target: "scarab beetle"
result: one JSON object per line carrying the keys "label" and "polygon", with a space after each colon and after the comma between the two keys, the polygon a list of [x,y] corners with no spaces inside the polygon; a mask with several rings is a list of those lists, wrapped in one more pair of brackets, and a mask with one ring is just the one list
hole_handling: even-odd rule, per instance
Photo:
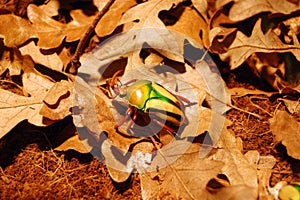
{"label": "scarab beetle", "polygon": [[284,186],[280,189],[279,194],[278,196],[280,200],[299,200],[300,198],[300,183],[298,182],[294,182],[296,183],[292,183]]}
{"label": "scarab beetle", "polygon": [[113,77],[110,86],[115,94],[125,98],[128,102],[129,106],[123,119],[118,123],[117,128],[123,124],[128,120],[129,116],[131,116],[131,121],[127,129],[132,128],[133,124],[138,118],[139,113],[151,114],[151,119],[158,125],[164,128],[172,133],[176,133],[173,127],[178,127],[182,125],[186,125],[188,122],[184,112],[184,106],[182,102],[190,103],[188,102],[190,101],[183,97],[174,94],[170,92],[160,84],[147,80],[132,80],[123,85],[114,84],[116,76],[121,72],[118,71]]}

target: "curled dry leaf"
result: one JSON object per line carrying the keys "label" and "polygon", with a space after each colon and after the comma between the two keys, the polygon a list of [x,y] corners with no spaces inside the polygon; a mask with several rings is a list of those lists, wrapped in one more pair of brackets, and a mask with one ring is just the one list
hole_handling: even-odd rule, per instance
{"label": "curled dry leaf", "polygon": [[[193,46],[197,47],[201,46],[202,42],[200,38],[200,32],[206,36],[208,33],[208,25],[194,9],[187,7],[186,7],[181,15],[179,19],[175,24],[171,26],[167,26],[168,29],[179,32],[185,35],[186,37]],[[184,45],[183,43],[182,46]]]}
{"label": "curled dry leaf", "polygon": [[229,2],[235,2],[239,0],[216,0],[215,5],[216,9],[219,10],[220,9],[227,4],[231,3]]}
{"label": "curled dry leaf", "polygon": [[41,109],[39,113],[45,117],[52,120],[60,120],[71,114],[70,109],[72,106],[72,97],[73,83],[63,80],[61,81],[56,83],[52,86],[44,99],[44,104]]}
{"label": "curled dry leaf", "polygon": [[212,196],[206,188],[208,181],[216,176],[220,171],[223,165],[223,162],[210,160],[206,158],[202,159],[199,158],[199,151],[201,148],[199,144],[193,144],[183,141],[175,141],[166,147],[159,150],[158,151],[150,166],[146,168],[137,168],[140,175],[143,199],[155,199],[159,198],[180,199],[196,199],[200,197],[203,199],[211,199]]}
{"label": "curled dry leaf", "polygon": [[[171,31],[167,30],[164,24],[157,15],[163,10],[169,10],[177,5],[183,1],[181,0],[167,0],[163,1],[157,0],[149,1],[139,4],[125,12],[119,22],[119,25],[133,23],[134,21],[134,25],[129,28],[132,31],[126,30],[132,33],[134,32],[134,36],[127,39],[128,40],[127,44],[131,43],[135,44],[134,49],[141,49],[143,44],[145,42],[150,46],[163,55],[171,59],[175,60],[179,62],[184,62],[183,55],[183,42],[186,37],[179,32]],[[134,41],[130,43],[129,39]]]}
{"label": "curled dry leaf", "polygon": [[259,199],[264,199],[269,200],[273,199],[269,192],[268,193],[269,181],[272,174],[272,169],[275,165],[276,163],[276,159],[271,155],[265,156],[261,156],[258,151],[254,150],[251,151],[248,151],[245,155],[245,156],[249,161],[252,164],[258,169],[258,173],[259,195]]}
{"label": "curled dry leaf", "polygon": [[300,112],[300,98],[296,100],[284,99],[282,99],[282,100],[287,108],[288,110],[291,114],[298,113]]}
{"label": "curled dry leaf", "polygon": [[241,21],[263,12],[269,12],[272,14],[285,14],[287,15],[299,10],[300,9],[299,5],[296,4],[285,0],[239,0],[241,1],[236,1],[232,6],[229,13],[229,18],[234,21]]}
{"label": "curled dry leaf", "polygon": [[256,52],[262,52],[266,53],[277,52],[292,52],[295,57],[300,61],[300,46],[283,44],[279,38],[273,31],[269,31],[264,34],[261,28],[261,19],[258,19],[252,31],[252,36],[248,37],[238,30],[236,37],[228,48],[227,52],[223,53],[221,52],[220,56],[222,60],[229,60],[229,63],[232,70],[236,68],[249,58],[249,56]]}
{"label": "curled dry leaf", "polygon": [[250,188],[249,190],[253,197],[258,197],[258,183],[257,170],[241,152],[241,150],[238,145],[238,141],[228,130],[224,129],[221,134],[219,142],[218,143],[218,147],[222,147],[213,155],[213,160],[222,160],[225,164],[221,171],[222,171],[222,174],[226,175],[232,185],[243,185]]}
{"label": "curled dry leaf", "polygon": [[116,0],[112,5],[107,13],[105,13],[105,14],[97,24],[95,31],[98,36],[101,37],[111,34],[118,25],[118,23],[124,12],[128,10],[130,8],[137,4],[138,3],[134,0]]}
{"label": "curled dry leaf", "polygon": [[139,20],[134,27],[135,28],[155,28],[164,27],[164,26],[163,22],[159,19],[158,15],[161,10],[168,10],[182,2],[184,0],[167,0],[163,1],[157,0],[153,0],[155,1],[149,1],[139,4],[136,6],[130,9],[126,12],[124,14],[120,20],[119,25],[128,23],[132,22],[136,20]]}
{"label": "curled dry leaf", "polygon": [[61,44],[64,39],[68,42],[76,41],[76,40],[80,39],[90,25],[94,17],[93,16],[89,17],[83,14],[83,12],[79,10],[73,10],[70,14],[73,20],[67,24],[63,24],[49,17],[44,13],[42,9],[37,6],[33,4],[30,4],[27,9],[27,14],[29,19],[32,23],[35,30],[33,33],[31,29],[26,30],[39,39],[38,44],[40,48],[46,49],[55,48]]}
{"label": "curled dry leaf", "polygon": [[28,21],[17,16],[12,14],[4,14],[6,15],[1,15],[0,20],[0,37],[4,39],[4,42],[5,46],[10,47],[16,47],[24,43],[30,38],[34,37],[32,34],[34,31],[32,24]]}
{"label": "curled dry leaf", "polygon": [[23,56],[24,55],[30,55],[35,63],[43,65],[53,70],[60,71],[62,71],[63,67],[63,64],[61,60],[57,54],[56,53],[52,54],[43,54],[38,46],[35,45],[34,41],[31,41],[30,43],[20,48],[19,49]]}
{"label": "curled dry leaf", "polygon": [[208,5],[207,0],[192,0],[193,5],[198,11],[205,20],[208,21],[208,15],[207,11],[208,9]]}
{"label": "curled dry leaf", "polygon": [[0,107],[0,114],[2,117],[0,124],[0,138],[2,137],[16,125],[20,122],[26,119],[31,123],[38,126],[45,126],[43,119],[43,116],[39,114],[39,112],[43,104],[43,100],[47,93],[49,89],[53,86],[53,82],[47,79],[36,74],[31,72],[32,73],[25,73],[22,78],[24,90],[26,90],[30,95],[30,97],[21,96],[2,89],[0,89],[1,96]]}
{"label": "curled dry leaf", "polygon": [[253,53],[247,60],[248,65],[249,65],[258,76],[263,78],[265,80],[275,89],[279,91],[282,91],[288,84],[284,79],[286,72],[285,68],[284,63],[280,62],[279,55],[276,53]]}
{"label": "curled dry leaf", "polygon": [[[107,137],[112,143],[116,148],[120,149],[120,151],[127,152],[130,146],[140,140],[139,138],[132,138],[124,137],[119,133],[117,131],[115,127],[116,125],[116,121],[115,117],[112,113],[110,107],[112,108],[111,101],[100,89],[92,87],[85,82],[81,77],[77,77],[74,87],[73,100],[73,110],[74,124],[79,128],[86,128],[86,131],[81,131],[84,133],[90,133],[84,136],[87,140],[87,144],[90,149],[96,146],[99,146],[100,138],[101,134],[108,133]],[[79,136],[81,133],[79,130]]]}
{"label": "curled dry leaf", "polygon": [[270,126],[273,133],[275,134],[277,143],[278,142],[280,142],[286,147],[288,155],[296,159],[300,160],[300,150],[299,148],[300,136],[299,132],[300,128],[300,124],[297,120],[293,118],[287,113],[283,111],[278,111],[275,116],[275,117],[270,120]]}

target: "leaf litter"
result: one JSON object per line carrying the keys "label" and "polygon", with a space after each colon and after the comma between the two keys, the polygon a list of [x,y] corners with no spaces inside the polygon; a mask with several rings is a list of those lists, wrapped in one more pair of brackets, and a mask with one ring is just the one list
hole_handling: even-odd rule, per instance
{"label": "leaf litter", "polygon": [[[11,134],[18,132],[26,133],[29,138],[23,147],[31,143],[33,133],[39,132],[49,146],[67,156],[69,151],[82,152],[71,155],[70,161],[57,157],[58,153],[51,151],[41,151],[36,147],[30,146],[17,155],[24,159],[33,155],[45,158],[44,152],[49,153],[46,157],[51,161],[54,155],[56,161],[45,165],[48,161],[36,159],[33,165],[20,164],[19,167],[38,168],[44,174],[39,176],[51,177],[47,187],[41,190],[53,195],[49,189],[59,183],[66,188],[67,193],[57,193],[62,197],[71,198],[101,196],[107,198],[121,198],[112,183],[107,180],[102,182],[111,188],[101,193],[92,181],[102,180],[99,174],[78,180],[78,182],[89,180],[85,188],[93,186],[89,194],[76,191],[79,186],[69,176],[64,164],[75,162],[85,153],[90,152],[99,159],[91,162],[101,163],[102,160],[107,166],[96,164],[96,169],[106,177],[110,176],[118,184],[129,183],[132,177],[131,172],[136,171],[140,174],[133,175],[135,184],[140,179],[141,192],[135,197],[147,199],[157,198],[212,199],[266,199],[273,198],[266,188],[282,180],[290,182],[299,180],[295,166],[299,165],[297,132],[299,112],[293,104],[298,102],[297,75],[286,81],[287,77],[299,61],[297,21],[288,21],[283,16],[296,19],[292,12],[298,11],[298,7],[290,2],[278,13],[278,2],[272,2],[256,9],[262,2],[242,0],[244,1],[189,2],[151,1],[138,3],[129,1],[123,6],[117,0],[99,23],[95,30],[99,38],[108,36],[122,26],[124,34],[120,37],[124,45],[120,49],[120,41],[112,40],[97,49],[94,59],[82,66],[77,77],[64,72],[71,55],[66,52],[65,43],[71,44],[79,40],[90,26],[95,15],[87,15],[81,10],[70,7],[69,14],[72,21],[65,23],[56,21],[53,15],[57,15],[58,4],[53,1],[48,7],[31,4],[27,7],[27,19],[11,14],[1,14],[0,19],[1,25],[0,36],[3,40],[1,55],[1,84],[7,84],[1,88],[2,97],[1,116],[5,116],[1,126],[1,149],[5,152],[14,145]],[[164,69],[166,60],[182,63],[186,71],[182,75],[197,94],[195,99],[200,109],[187,109],[187,115],[194,120],[196,114],[201,119],[191,121],[178,141],[166,134],[159,135],[160,143],[149,138],[126,137],[114,128],[116,124],[114,109],[115,104],[96,86],[105,81],[94,77],[101,67],[125,57],[128,61],[125,66],[124,77],[143,65],[156,65]],[[223,92],[227,98],[220,96],[220,84],[213,72],[214,69],[208,60],[202,60],[193,65],[184,59],[185,44],[186,39],[197,48],[205,47],[220,56],[219,65],[227,63],[233,75],[246,64],[255,72],[248,78],[263,79],[273,93],[252,88],[253,92],[242,88],[230,94],[226,87]],[[17,164],[12,162],[5,166],[7,155],[1,154],[1,180],[7,184],[0,191],[2,196],[16,195],[20,197],[31,197],[36,187],[38,182],[22,182],[18,195],[13,193],[8,186],[21,183],[13,174],[13,167]],[[53,146],[50,132],[59,138],[63,138],[64,131],[51,131],[52,127],[70,117],[72,110],[74,122],[71,135]],[[217,89],[215,92],[203,84],[203,79],[195,75],[199,67],[207,70],[212,74],[204,76],[212,81]],[[160,17],[162,12],[169,11],[168,16],[173,18],[171,10],[176,8],[184,11],[175,17],[175,24],[166,24]],[[159,47],[175,38],[179,39],[172,49],[173,53]],[[253,29],[245,31],[240,25],[250,19],[254,21]],[[126,192],[133,195],[138,193],[128,186],[120,196],[126,197]],[[8,83],[21,89],[21,95],[6,87]],[[35,131],[25,130],[18,128],[32,123]],[[153,27],[160,28],[156,39],[151,37]],[[144,55],[144,45],[146,44],[155,51]],[[214,120],[223,120],[224,127],[214,127]],[[296,58],[295,65],[291,65],[287,51]],[[248,86],[246,78],[242,83],[234,79],[234,85]],[[146,39],[137,42],[131,37],[136,34],[140,35],[139,39]],[[104,2],[96,1],[95,4],[100,11]],[[248,12],[242,12],[241,5],[249,6]],[[190,98],[179,83],[179,91]],[[294,31],[283,32],[283,26]],[[170,37],[170,33],[175,31],[180,34]],[[61,180],[55,176],[60,173],[64,174]],[[213,2],[217,5],[213,10],[209,10]],[[94,166],[80,163],[83,168]],[[110,163],[114,163],[119,169],[112,168]],[[117,15],[113,20],[108,20],[112,15]],[[7,25],[8,20],[12,20],[12,26]],[[293,126],[286,126],[287,119]],[[89,75],[87,79],[82,79],[83,75]],[[191,127],[197,127],[194,134]],[[189,148],[179,149],[187,144]],[[142,31],[138,28],[144,28],[149,31]],[[52,11],[45,14],[45,9]],[[263,12],[272,13],[266,16]],[[225,120],[224,113],[229,121]]]}

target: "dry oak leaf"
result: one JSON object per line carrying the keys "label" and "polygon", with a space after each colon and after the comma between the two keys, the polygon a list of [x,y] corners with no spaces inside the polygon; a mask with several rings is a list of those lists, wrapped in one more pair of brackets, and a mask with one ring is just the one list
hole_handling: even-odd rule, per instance
{"label": "dry oak leaf", "polygon": [[300,140],[300,131],[299,133],[300,128],[300,124],[297,120],[293,118],[287,113],[283,111],[278,111],[275,116],[275,117],[270,120],[270,126],[272,131],[275,135],[276,137],[276,141],[281,142],[287,149],[287,151],[288,155],[296,159],[300,160],[300,150],[299,146]]}
{"label": "dry oak leaf", "polygon": [[40,114],[49,119],[54,120],[60,120],[71,114],[70,109],[72,106],[72,95],[73,83],[65,80],[61,80],[60,82],[57,82],[52,86],[47,94],[44,99],[44,104],[40,111]]}
{"label": "dry oak leaf", "polygon": [[228,60],[232,70],[238,67],[252,54],[258,52],[270,53],[271,52],[292,52],[297,59],[300,60],[300,46],[283,44],[277,35],[273,31],[269,31],[264,34],[261,29],[261,19],[258,19],[253,29],[252,34],[249,38],[240,31],[237,32],[236,37],[232,43],[228,48],[227,52],[219,54],[222,60]]}
{"label": "dry oak leaf", "polygon": [[16,47],[22,44],[30,38],[36,37],[31,32],[33,28],[31,23],[27,20],[21,18],[12,14],[6,14],[4,15],[0,15],[0,37],[4,39],[4,45],[8,47]]}
{"label": "dry oak leaf", "polygon": [[233,186],[238,185],[243,185],[249,187],[249,191],[254,198],[258,196],[257,190],[258,192],[258,184],[257,169],[249,161],[246,156],[242,154],[239,145],[239,140],[232,134],[226,129],[223,129],[222,133],[220,134],[220,138],[217,146],[221,148],[213,155],[213,160],[219,160],[225,163],[224,167],[222,168],[221,172],[226,175],[229,181]]}
{"label": "dry oak leaf", "polygon": [[118,25],[118,23],[124,12],[128,10],[130,8],[137,4],[138,3],[134,0],[116,0],[112,5],[108,11],[100,20],[97,24],[95,31],[98,36],[101,37],[111,34]]}
{"label": "dry oak leaf", "polygon": [[168,10],[174,7],[184,0],[167,0],[163,1],[159,0],[152,0],[154,1],[149,1],[139,4],[125,12],[119,22],[119,25],[134,23],[130,26],[130,30],[134,30],[134,37],[131,36],[132,40],[135,45],[135,49],[141,49],[145,42],[160,53],[170,59],[180,62],[184,62],[183,53],[183,47],[185,36],[179,32],[171,31],[168,30],[158,16],[161,10]]}
{"label": "dry oak leaf", "polygon": [[53,70],[58,71],[62,71],[63,67],[63,65],[62,61],[56,53],[50,54],[43,54],[38,46],[35,45],[34,41],[31,41],[30,43],[20,48],[19,49],[23,56],[24,55],[30,55],[35,63],[37,63],[45,66]]}
{"label": "dry oak leaf", "polygon": [[0,114],[2,118],[0,122],[0,138],[2,137],[16,125],[23,120],[27,120],[31,123],[38,126],[44,126],[43,120],[43,116],[39,114],[39,110],[40,110],[43,104],[43,100],[47,93],[50,88],[53,84],[53,82],[34,73],[25,73],[22,78],[24,89],[32,96],[28,97],[20,96],[8,91],[0,89],[1,100],[0,103]]}
{"label": "dry oak leaf", "polygon": [[200,160],[199,156],[200,144],[194,144],[184,141],[173,141],[169,145],[159,150],[158,151],[156,157],[152,160],[151,166],[143,168],[141,167],[137,169],[140,175],[143,199],[158,199],[162,198],[173,199],[200,199],[211,199],[212,194],[210,194],[206,188],[207,183],[218,174],[223,166],[223,162],[210,160],[206,158]]}
{"label": "dry oak leaf", "polygon": [[207,11],[208,13],[208,4],[207,0],[192,0],[193,5],[205,20],[205,21],[209,21],[208,20],[209,17]]}
{"label": "dry oak leaf", "polygon": [[34,31],[29,29],[28,31],[36,37],[39,38],[38,45],[41,48],[46,49],[55,48],[59,46],[65,38],[65,42],[72,42],[80,39],[86,31],[92,22],[94,16],[89,17],[83,14],[82,10],[73,10],[69,12],[73,20],[67,24],[64,24],[54,20],[46,15],[41,8],[33,4],[30,4],[27,9],[27,14],[29,19],[33,25]]}
{"label": "dry oak leaf", "polygon": [[254,150],[250,150],[252,151],[248,151],[245,155],[251,164],[253,164],[258,170],[259,195],[259,199],[267,199],[265,200],[271,199],[269,200],[273,199],[267,189],[269,186],[269,181],[272,174],[272,169],[275,165],[276,163],[276,159],[271,155],[265,156],[261,156],[258,151]]}
{"label": "dry oak leaf", "polygon": [[79,131],[80,138],[86,138],[86,144],[89,150],[100,145],[99,144],[102,131],[103,132],[109,133],[107,137],[108,137],[114,146],[122,151],[127,152],[130,146],[140,140],[139,138],[131,138],[125,137],[119,134],[116,130],[116,121],[115,117],[112,113],[110,107],[113,107],[110,100],[101,90],[90,85],[83,79],[80,77],[76,77],[73,94],[73,119],[74,123],[77,128],[85,128],[86,130]]}
{"label": "dry oak leaf", "polygon": [[165,1],[157,0],[152,0],[154,1],[149,1],[139,4],[125,12],[119,22],[119,25],[128,23],[132,22],[136,20],[140,20],[135,24],[134,28],[148,28],[153,27],[160,28],[165,27],[163,23],[158,17],[159,12],[163,10],[168,10],[182,2],[184,0],[163,0]]}
{"label": "dry oak leaf", "polygon": [[279,91],[283,91],[281,90],[286,87],[288,84],[284,79],[286,76],[286,71],[284,63],[281,63],[280,60],[278,53],[272,52],[274,53],[255,53],[250,56],[247,60],[247,63],[256,75],[263,78],[265,80],[275,89]]}
{"label": "dry oak leaf", "polygon": [[234,21],[241,21],[263,12],[269,12],[272,14],[283,14],[287,15],[292,13],[298,11],[300,8],[299,4],[295,4],[286,0],[239,0],[234,3],[231,8],[229,14],[229,18]]}
{"label": "dry oak leaf", "polygon": [[200,37],[200,33],[202,30],[203,34],[208,34],[208,27],[207,23],[203,20],[196,10],[192,9],[193,8],[186,7],[181,15],[179,19],[175,24],[171,26],[166,27],[170,30],[177,31],[187,36],[187,38],[192,45],[196,47],[202,46],[202,42]]}

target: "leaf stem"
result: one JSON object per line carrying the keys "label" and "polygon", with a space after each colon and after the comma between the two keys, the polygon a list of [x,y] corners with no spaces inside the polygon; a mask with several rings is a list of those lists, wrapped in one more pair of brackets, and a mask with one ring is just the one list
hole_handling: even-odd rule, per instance
{"label": "leaf stem", "polygon": [[67,68],[70,74],[77,74],[78,70],[78,69],[81,65],[79,59],[81,55],[85,44],[88,38],[94,30],[100,20],[109,9],[111,6],[115,1],[116,0],[109,0],[102,10],[99,12],[93,21],[91,25],[80,40],[75,52],[75,53],[70,62],[68,67]]}

